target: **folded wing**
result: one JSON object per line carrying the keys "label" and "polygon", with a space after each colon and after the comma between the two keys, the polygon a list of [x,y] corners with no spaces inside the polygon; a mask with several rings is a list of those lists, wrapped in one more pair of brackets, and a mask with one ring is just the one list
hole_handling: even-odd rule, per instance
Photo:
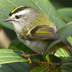
{"label": "folded wing", "polygon": [[53,28],[54,27],[50,27],[47,25],[40,25],[38,26],[37,26],[28,31],[27,35],[26,35],[28,39],[33,39],[46,40],[46,39],[51,40],[59,39],[61,37],[58,33],[57,35],[55,31]]}

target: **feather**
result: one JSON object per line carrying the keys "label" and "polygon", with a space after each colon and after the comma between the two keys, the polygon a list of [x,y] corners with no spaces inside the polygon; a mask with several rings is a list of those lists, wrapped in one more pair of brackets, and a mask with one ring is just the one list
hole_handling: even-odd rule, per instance
{"label": "feather", "polygon": [[53,28],[54,27],[50,27],[47,25],[39,25],[33,28],[28,32],[26,36],[28,36],[26,37],[30,39],[34,39],[47,40],[45,39],[52,40],[59,39],[61,37],[58,33],[57,35],[55,31]]}

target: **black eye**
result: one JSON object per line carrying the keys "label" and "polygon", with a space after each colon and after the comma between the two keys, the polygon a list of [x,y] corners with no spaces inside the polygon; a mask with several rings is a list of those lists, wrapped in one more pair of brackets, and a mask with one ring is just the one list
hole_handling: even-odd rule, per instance
{"label": "black eye", "polygon": [[15,18],[18,19],[21,17],[16,15]]}

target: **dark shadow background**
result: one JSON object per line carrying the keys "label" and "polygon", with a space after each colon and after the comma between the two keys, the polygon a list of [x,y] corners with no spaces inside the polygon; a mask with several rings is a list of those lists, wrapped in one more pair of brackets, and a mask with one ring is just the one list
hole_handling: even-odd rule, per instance
{"label": "dark shadow background", "polygon": [[56,9],[67,7],[72,7],[72,0],[50,0],[53,5],[54,5]]}

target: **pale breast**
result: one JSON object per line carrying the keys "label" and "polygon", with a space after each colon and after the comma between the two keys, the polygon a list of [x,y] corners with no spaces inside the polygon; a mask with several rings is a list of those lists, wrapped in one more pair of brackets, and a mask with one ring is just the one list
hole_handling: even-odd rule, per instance
{"label": "pale breast", "polygon": [[30,48],[37,53],[41,53],[42,54],[44,50],[47,46],[47,44],[43,41],[39,40],[35,40],[31,41],[25,40],[24,43],[26,45]]}
{"label": "pale breast", "polygon": [[45,41],[37,40],[30,40],[32,41],[28,40],[25,40],[20,38],[18,34],[17,35],[19,40],[23,43],[28,47],[37,53],[41,53],[42,54],[44,50],[47,46],[47,43]]}

